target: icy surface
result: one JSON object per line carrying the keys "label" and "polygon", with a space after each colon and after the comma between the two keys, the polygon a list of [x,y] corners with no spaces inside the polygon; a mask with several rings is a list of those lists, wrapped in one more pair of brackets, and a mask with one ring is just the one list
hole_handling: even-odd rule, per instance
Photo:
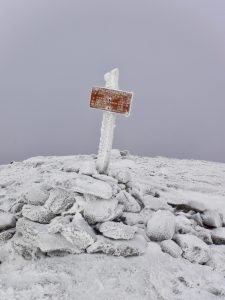
{"label": "icy surface", "polygon": [[[0,232],[0,300],[52,299],[57,300],[90,299],[151,299],[186,300],[191,299],[202,300],[225,299],[225,234],[224,230],[225,204],[225,164],[188,160],[176,160],[159,157],[152,158],[123,155],[112,155],[107,175],[98,174],[91,171],[96,155],[55,157],[35,157],[22,162],[17,162],[0,167],[0,215],[10,214],[13,219],[9,229],[4,224]],[[161,211],[174,215],[176,232],[172,239],[153,243],[146,235],[148,222]],[[98,228],[109,221],[135,226],[137,230],[131,240],[115,240],[103,236]],[[54,217],[49,224],[39,224],[44,220],[31,221],[22,216],[27,206],[41,211],[52,208]],[[134,198],[140,207],[140,212],[124,212],[129,201],[120,204],[116,197],[123,190]],[[82,182],[82,190],[76,190],[77,183],[83,176],[89,179]],[[67,240],[62,234],[64,228],[71,228]],[[98,187],[89,185],[91,179],[98,182]],[[85,223],[76,220],[80,213]],[[169,230],[165,226],[162,231],[164,235]],[[79,242],[78,246],[73,242],[75,237]],[[58,189],[64,192],[56,196]],[[6,218],[2,218],[3,222],[8,224]],[[128,174],[127,179],[120,174]],[[161,218],[159,225],[163,222]]]}

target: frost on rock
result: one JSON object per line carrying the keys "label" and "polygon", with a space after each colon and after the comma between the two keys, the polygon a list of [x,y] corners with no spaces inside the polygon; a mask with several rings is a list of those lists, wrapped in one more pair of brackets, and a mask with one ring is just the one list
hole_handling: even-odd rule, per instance
{"label": "frost on rock", "polygon": [[57,233],[61,232],[63,227],[68,224],[72,221],[72,216],[70,215],[66,215],[68,216],[58,216],[54,218],[51,222],[48,227],[48,232],[51,233]]}
{"label": "frost on rock", "polygon": [[178,233],[183,234],[190,233],[194,233],[194,229],[195,221],[186,217],[185,215],[178,215],[176,216],[175,217],[175,232]]}
{"label": "frost on rock", "polygon": [[211,234],[213,242],[217,245],[225,245],[225,227],[220,227],[222,228],[217,228],[211,231]]}
{"label": "frost on rock", "polygon": [[0,232],[14,227],[16,226],[16,220],[14,215],[9,213],[4,212],[0,212]]}
{"label": "frost on rock", "polygon": [[123,212],[122,219],[125,224],[129,225],[144,224],[144,220],[143,219],[139,213],[125,212]]}
{"label": "frost on rock", "polygon": [[87,252],[90,253],[104,253],[109,255],[118,256],[125,256],[123,257],[141,255],[145,252],[147,244],[142,235],[136,234],[134,239],[130,240],[114,240],[106,238],[102,236],[98,236],[97,240],[94,244],[87,248]]}
{"label": "frost on rock", "polygon": [[124,223],[119,222],[107,221],[109,222],[102,223],[98,228],[101,233],[106,237],[107,237],[118,240],[118,239],[129,240],[134,238],[135,233],[137,229],[135,227],[127,225],[122,224]]}
{"label": "frost on rock", "polygon": [[75,181],[75,185],[73,188],[73,190],[79,193],[94,195],[94,196],[105,199],[110,199],[112,196],[112,187],[106,182],[105,182],[98,180],[86,175],[80,175]]}
{"label": "frost on rock", "polygon": [[207,229],[199,226],[197,226],[199,225],[195,226],[194,232],[193,230],[191,233],[199,238],[204,242],[209,245],[210,245],[214,242],[212,242],[211,234],[210,230]]}
{"label": "frost on rock", "polygon": [[173,236],[175,232],[175,218],[173,214],[169,211],[160,210],[156,212],[155,212],[150,219],[147,224],[147,234],[152,241],[157,241],[159,242],[165,240],[172,239]]}
{"label": "frost on rock", "polygon": [[91,161],[83,161],[80,166],[79,170],[79,174],[88,175],[93,175],[97,173],[96,166],[95,162],[93,160]]}
{"label": "frost on rock", "polygon": [[48,198],[49,195],[48,192],[44,191],[39,187],[41,186],[33,186],[29,188],[24,195],[25,199],[28,204],[37,205],[44,205],[44,204]]}
{"label": "frost on rock", "polygon": [[50,195],[44,206],[50,210],[50,211],[56,215],[61,213],[65,211],[71,207],[74,204],[75,200],[76,202],[74,193],[65,189],[61,188],[56,188],[52,190],[51,189]]}
{"label": "frost on rock", "polygon": [[32,221],[45,224],[49,223],[55,216],[54,213],[53,214],[51,210],[42,206],[31,205],[27,204],[29,205],[24,205],[22,211],[22,215]]}
{"label": "frost on rock", "polygon": [[62,213],[62,215],[72,215],[78,213],[83,213],[84,210],[86,205],[87,205],[87,203],[84,197],[85,196],[77,195],[76,194],[75,199],[76,200],[72,207],[68,210]]}
{"label": "frost on rock", "polygon": [[182,249],[172,240],[165,240],[160,243],[160,244],[162,251],[170,255],[175,258],[181,257],[182,251]]}
{"label": "frost on rock", "polygon": [[82,253],[82,250],[77,248],[74,244],[71,243],[59,233],[55,234],[53,234],[46,232],[42,232],[38,234],[37,239],[37,245],[40,250],[45,253],[49,253],[58,251],[59,252],[65,252],[69,253],[76,254]]}
{"label": "frost on rock", "polygon": [[71,223],[67,224],[61,228],[61,233],[65,238],[67,240],[72,244],[76,246],[77,248],[81,250],[85,250],[85,249],[96,241],[96,236],[94,231],[90,225],[85,221],[81,215],[81,214],[77,213],[74,217]]}
{"label": "frost on rock", "polygon": [[129,212],[134,212],[132,213],[140,212],[141,208],[139,204],[136,199],[127,192],[123,190],[117,194],[116,198],[120,204],[124,205],[124,211]]}
{"label": "frost on rock", "polygon": [[131,180],[131,176],[130,172],[129,172],[126,170],[114,170],[113,174],[112,172],[114,178],[115,177],[118,181],[120,183],[126,184]]}
{"label": "frost on rock", "polygon": [[223,219],[221,215],[215,210],[206,210],[201,216],[203,224],[206,226],[210,227],[219,228],[217,227],[222,227],[223,221]]}
{"label": "frost on rock", "polygon": [[150,219],[154,214],[154,211],[148,208],[143,208],[145,209],[141,210],[140,215],[143,221],[143,223],[147,225],[147,224]]}
{"label": "frost on rock", "polygon": [[210,258],[210,247],[197,237],[190,234],[176,234],[174,238],[174,239],[177,243],[182,249],[183,250],[183,254],[182,256],[191,262],[202,264],[205,264]]}
{"label": "frost on rock", "polygon": [[0,232],[0,242],[4,241],[2,242],[4,242],[12,238],[15,233],[16,229],[14,228],[13,228]]}
{"label": "frost on rock", "polygon": [[159,210],[172,210],[171,205],[170,207],[164,199],[162,199],[154,197],[151,195],[145,195],[143,199],[143,202],[146,208],[151,209],[156,211]]}
{"label": "frost on rock", "polygon": [[118,206],[118,202],[119,201],[114,198],[109,201],[109,200],[100,199],[93,197],[88,203],[85,208],[84,211],[84,216],[86,220],[87,220],[89,224],[94,224],[100,222],[104,222],[112,220],[119,216],[121,216],[123,212],[123,206],[119,205]]}

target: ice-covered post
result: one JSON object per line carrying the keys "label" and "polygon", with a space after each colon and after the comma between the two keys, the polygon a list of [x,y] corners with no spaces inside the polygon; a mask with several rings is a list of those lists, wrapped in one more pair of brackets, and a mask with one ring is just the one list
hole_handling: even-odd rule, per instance
{"label": "ice-covered post", "polygon": [[[101,134],[98,153],[97,164],[96,166],[99,173],[106,173],[106,172],[108,168],[112,146],[114,132],[116,117],[116,113],[110,112],[111,111],[107,111],[103,112],[103,118],[101,128]],[[114,69],[110,72],[105,74],[104,76],[105,82],[105,86],[106,88],[111,89],[118,90],[119,86],[118,87],[119,75],[119,69]]]}
{"label": "ice-covered post", "polygon": [[120,113],[127,116],[129,115],[132,97],[133,93],[129,92],[120,91],[118,85],[119,75],[119,71],[117,68],[112,70],[104,75],[105,83],[105,88],[101,88],[97,87],[92,88],[90,107],[104,110],[102,123],[101,130],[101,135],[96,166],[99,173],[107,173],[111,153],[116,117],[116,113]]}

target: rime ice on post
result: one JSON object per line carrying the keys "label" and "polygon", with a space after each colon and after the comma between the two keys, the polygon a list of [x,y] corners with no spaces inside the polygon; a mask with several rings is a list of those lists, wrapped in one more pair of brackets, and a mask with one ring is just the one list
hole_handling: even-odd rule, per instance
{"label": "rime ice on post", "polygon": [[128,92],[120,91],[118,89],[119,69],[113,69],[113,70],[105,74],[104,78],[106,83],[105,84],[105,88],[100,88],[96,87],[92,89],[90,107],[104,110],[102,123],[101,130],[101,134],[98,154],[97,163],[96,165],[99,173],[106,173],[108,168],[112,146],[114,129],[115,127],[116,113],[124,114],[127,116],[129,115],[132,97],[132,93]]}
{"label": "rime ice on post", "polygon": [[[101,129],[101,134],[99,147],[97,163],[97,168],[100,173],[105,173],[107,170],[109,163],[112,146],[113,138],[114,131],[116,118],[116,114],[111,112],[106,111],[103,113],[103,117]],[[111,89],[118,89],[119,71],[118,69],[113,69],[110,73],[106,73],[104,77],[105,81],[105,87]]]}

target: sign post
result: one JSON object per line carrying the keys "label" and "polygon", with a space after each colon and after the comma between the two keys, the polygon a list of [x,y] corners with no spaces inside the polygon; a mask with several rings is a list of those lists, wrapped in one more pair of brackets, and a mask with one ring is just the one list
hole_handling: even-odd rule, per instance
{"label": "sign post", "polygon": [[99,173],[106,173],[108,168],[112,146],[116,117],[116,113],[124,114],[127,116],[129,115],[132,97],[132,93],[128,92],[118,91],[119,87],[118,83],[119,79],[119,69],[114,69],[108,73],[104,74],[105,84],[105,88],[100,88],[96,87],[92,89],[91,99],[90,103],[90,107],[104,110],[103,114],[103,118],[101,128],[101,134],[97,162],[96,166]]}

